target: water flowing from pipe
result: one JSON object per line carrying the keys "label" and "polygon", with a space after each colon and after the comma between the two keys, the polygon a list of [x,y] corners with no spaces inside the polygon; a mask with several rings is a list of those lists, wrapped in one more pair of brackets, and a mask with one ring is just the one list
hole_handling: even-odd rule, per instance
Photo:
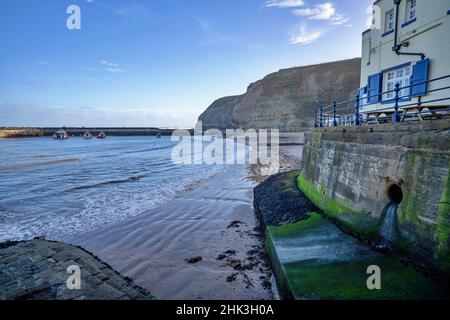
{"label": "water flowing from pipe", "polygon": [[383,220],[379,229],[379,235],[385,240],[391,243],[395,242],[396,235],[397,213],[398,205],[392,202],[388,206],[385,211],[384,215]]}

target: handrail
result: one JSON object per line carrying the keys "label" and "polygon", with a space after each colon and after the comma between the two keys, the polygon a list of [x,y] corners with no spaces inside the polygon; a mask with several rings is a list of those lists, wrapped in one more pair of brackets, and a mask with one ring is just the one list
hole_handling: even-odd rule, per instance
{"label": "handrail", "polygon": [[[405,115],[401,119],[399,111],[406,112],[405,108],[416,106],[419,108],[425,108],[424,104],[450,100],[450,96],[426,101],[422,101],[422,97],[432,93],[450,89],[448,85],[442,87],[431,89],[426,88],[424,92],[421,92],[421,96],[418,96],[417,102],[405,104],[403,103],[411,101],[411,88],[416,87],[450,78],[450,74],[418,83],[411,84],[401,87],[399,83],[396,84],[394,89],[385,91],[371,95],[364,95],[362,98],[358,93],[355,99],[339,102],[334,101],[332,105],[321,107],[315,110],[315,127],[334,126],[339,126],[343,121],[346,126],[350,123],[355,125],[359,125],[364,122],[364,116],[366,117],[365,121],[370,121],[370,111],[364,110],[367,106],[375,104],[380,102],[372,103],[367,102],[361,103],[367,101],[374,97],[382,97],[390,93],[394,93],[394,97],[384,102],[392,105],[388,107],[374,110],[377,112],[393,112],[393,122],[399,122],[404,120]],[[401,94],[404,89],[409,89],[408,94]],[[328,123],[325,125],[324,120],[328,119]],[[385,117],[379,117],[376,119],[382,119]],[[426,112],[421,113],[426,115]],[[447,111],[445,108],[443,111]]]}
{"label": "handrail", "polygon": [[[349,103],[356,103],[356,101],[359,101],[385,95],[385,94],[392,93],[396,91],[396,89],[391,89],[393,90],[387,90],[380,93],[375,94],[366,96],[364,97],[336,103],[336,107],[337,106]],[[411,89],[412,87],[416,87],[424,84],[428,84],[433,82],[450,78],[450,73],[449,75],[443,76],[426,81],[418,83],[408,85],[408,86],[401,87],[400,86],[398,90]],[[323,110],[327,110],[329,108],[333,108],[333,104],[323,107]],[[399,98],[409,97],[409,95],[406,95]],[[424,93],[428,93],[428,90],[427,92]],[[366,104],[369,105],[371,104]]]}

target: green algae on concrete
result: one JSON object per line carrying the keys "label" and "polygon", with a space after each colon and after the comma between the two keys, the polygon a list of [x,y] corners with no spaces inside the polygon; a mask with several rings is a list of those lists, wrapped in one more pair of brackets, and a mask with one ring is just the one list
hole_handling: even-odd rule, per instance
{"label": "green algae on concrete", "polygon": [[300,173],[297,178],[298,187],[310,200],[328,216],[336,220],[346,228],[351,231],[369,237],[375,235],[377,231],[379,222],[378,220],[371,217],[368,213],[355,211],[333,199],[328,196],[326,191],[322,186],[320,191],[315,187],[313,183],[309,181]]}
{"label": "green algae on concrete", "polygon": [[272,237],[281,238],[286,238],[290,237],[297,236],[300,232],[305,231],[310,228],[313,228],[319,224],[323,221],[319,214],[315,213],[311,213],[311,215],[308,219],[292,224],[288,223],[284,223],[276,227],[269,227]]}
{"label": "green algae on concrete", "polygon": [[[266,247],[273,264],[280,292],[283,298],[294,299],[306,299],[357,300],[366,299],[370,300],[389,299],[441,299],[448,298],[445,288],[441,288],[429,279],[412,268],[403,265],[395,259],[373,251],[342,231],[328,220],[323,218],[318,214],[312,214],[309,219],[290,225],[286,224],[276,227],[268,227],[266,234]],[[369,290],[366,284],[368,277],[367,268],[373,265],[379,266],[381,270],[381,290]]]}
{"label": "green algae on concrete", "polygon": [[[312,260],[296,263],[287,264],[285,268],[286,276],[290,278],[295,297],[302,299],[365,300],[413,300],[418,299],[422,300],[445,299],[445,289],[436,289],[434,283],[415,270],[404,266],[392,258],[376,255],[363,260],[351,262],[325,263],[316,260]],[[381,269],[381,290],[369,290],[365,284],[369,276],[366,271],[370,265],[378,265]]]}
{"label": "green algae on concrete", "polygon": [[377,238],[377,228],[382,219],[383,210],[390,201],[390,189],[394,184],[402,188],[403,200],[398,207],[397,216],[398,236],[393,244],[396,252],[414,261],[417,266],[447,278],[450,274],[450,219],[449,183],[450,163],[450,121],[446,119],[424,122],[338,128],[319,128],[306,133],[302,164],[298,185],[308,196],[326,214],[347,230],[373,240]]}
{"label": "green algae on concrete", "polygon": [[439,240],[438,259],[443,263],[446,270],[450,273],[450,258],[449,260],[450,252],[450,214],[450,170],[449,172],[445,188],[444,189],[439,207],[438,232]]}

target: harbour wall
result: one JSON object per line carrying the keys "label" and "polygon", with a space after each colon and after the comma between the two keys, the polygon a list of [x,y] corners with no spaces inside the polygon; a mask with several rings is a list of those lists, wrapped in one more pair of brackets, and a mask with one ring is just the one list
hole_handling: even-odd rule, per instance
{"label": "harbour wall", "polygon": [[[97,127],[95,128],[63,128],[69,136],[80,136],[87,131],[92,133],[93,135],[97,135],[98,133],[103,132],[108,136],[155,136],[159,134],[170,137],[175,129],[146,128],[103,128]],[[46,128],[0,128],[0,138],[9,138],[28,137],[51,136],[57,131],[62,128],[58,128],[48,127]]]}
{"label": "harbour wall", "polygon": [[325,214],[350,231],[370,239],[378,239],[381,222],[388,205],[395,202],[399,205],[395,219],[396,236],[392,244],[398,250],[405,254],[416,257],[416,261],[450,274],[450,241],[449,237],[450,223],[450,120],[418,122],[371,126],[328,128],[314,129],[306,134],[300,175],[298,177],[298,186]]}

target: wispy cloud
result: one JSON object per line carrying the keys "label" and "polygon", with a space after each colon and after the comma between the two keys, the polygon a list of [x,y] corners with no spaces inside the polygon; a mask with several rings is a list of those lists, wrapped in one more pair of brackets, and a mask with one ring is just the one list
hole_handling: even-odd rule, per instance
{"label": "wispy cloud", "polygon": [[318,4],[312,7],[297,9],[292,10],[292,13],[297,16],[304,16],[311,20],[326,21],[333,25],[341,25],[347,23],[350,19],[339,13],[338,13],[333,3],[326,3]]}
{"label": "wispy cloud", "polygon": [[116,63],[111,62],[106,60],[101,60],[100,63],[103,66],[104,70],[113,73],[124,72],[127,70],[122,69],[120,65]]}
{"label": "wispy cloud", "polygon": [[305,4],[303,0],[267,0],[264,5],[266,7],[286,8],[290,8],[299,7],[303,6]]}
{"label": "wispy cloud", "polygon": [[139,14],[148,15],[148,13],[147,9],[140,5],[134,4],[130,4],[126,6],[118,7],[110,6],[112,5],[96,0],[85,0],[85,2],[102,7],[111,11],[116,15],[121,16],[130,16],[134,14]]}
{"label": "wispy cloud", "polygon": [[216,26],[213,22],[205,20],[199,19],[198,23],[204,35],[204,39],[202,43],[202,45],[208,46],[209,45],[214,45],[224,43],[228,43],[233,41],[233,38],[231,36],[225,35],[218,31]]}
{"label": "wispy cloud", "polygon": [[290,42],[291,44],[300,45],[306,45],[314,42],[324,35],[324,31],[320,29],[310,30],[306,24],[299,24],[290,34]]}
{"label": "wispy cloud", "polygon": [[312,28],[305,21],[297,26],[294,30],[289,33],[290,37],[290,44],[303,45],[312,43],[321,38],[324,34],[337,26],[344,25],[350,28],[349,18],[343,14],[338,12],[334,4],[331,2],[320,3],[309,7],[303,0],[266,0],[264,4],[265,7],[271,7],[288,9],[293,15],[300,17],[304,17],[309,20],[315,21],[315,25],[322,23],[320,27]]}
{"label": "wispy cloud", "polygon": [[99,69],[86,66],[84,66],[83,69],[90,71],[103,71]]}
{"label": "wispy cloud", "polygon": [[55,64],[42,60],[38,61],[36,63],[41,65],[48,66],[56,66]]}

